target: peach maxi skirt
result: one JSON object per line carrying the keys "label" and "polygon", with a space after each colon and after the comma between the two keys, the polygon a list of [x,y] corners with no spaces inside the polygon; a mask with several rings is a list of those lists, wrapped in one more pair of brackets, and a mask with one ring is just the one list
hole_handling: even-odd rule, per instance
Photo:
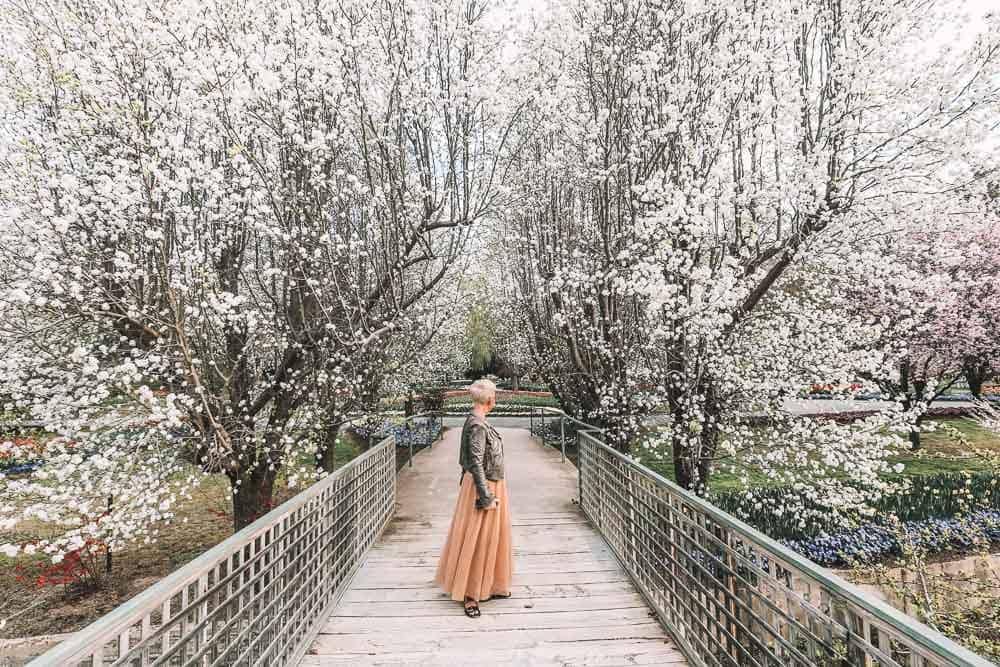
{"label": "peach maxi skirt", "polygon": [[511,522],[505,481],[487,481],[487,486],[499,501],[499,506],[493,510],[477,510],[475,486],[471,474],[465,473],[462,478],[458,500],[447,539],[437,569],[436,582],[456,601],[464,601],[467,597],[483,602],[492,595],[510,595],[513,564],[511,533]]}

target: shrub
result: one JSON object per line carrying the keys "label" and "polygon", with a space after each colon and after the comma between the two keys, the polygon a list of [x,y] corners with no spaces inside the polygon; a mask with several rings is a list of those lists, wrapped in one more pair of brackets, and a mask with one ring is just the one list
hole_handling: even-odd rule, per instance
{"label": "shrub", "polygon": [[[1000,508],[1000,477],[991,472],[974,473],[944,473],[907,478],[910,486],[900,493],[884,496],[875,507],[877,514],[894,516],[903,521],[915,521],[956,516],[975,509]],[[740,518],[775,539],[802,540],[821,533],[839,531],[843,526],[822,520],[823,508],[810,503],[789,487],[773,487],[713,494],[712,502],[721,509]],[[772,508],[804,503],[807,512],[794,515],[777,515]],[[804,526],[802,516],[808,516]]]}
{"label": "shrub", "polygon": [[55,561],[47,560],[29,565],[16,565],[15,576],[19,581],[30,581],[40,588],[62,586],[67,590],[71,587],[87,591],[97,590],[102,584],[108,550],[107,545],[100,541],[88,538],[81,547],[67,551],[62,557]]}
{"label": "shrub", "polygon": [[435,412],[441,412],[444,408],[446,394],[449,389],[448,387],[432,387],[424,389],[421,393],[421,400],[424,411]]}

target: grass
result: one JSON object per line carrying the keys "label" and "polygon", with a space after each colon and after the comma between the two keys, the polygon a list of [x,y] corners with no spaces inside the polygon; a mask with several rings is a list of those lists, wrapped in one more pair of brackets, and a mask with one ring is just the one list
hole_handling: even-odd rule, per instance
{"label": "grass", "polygon": [[[228,480],[222,475],[210,475],[192,492],[190,498],[177,503],[175,520],[162,526],[156,539],[148,544],[134,544],[113,555],[113,572],[105,576],[98,590],[86,590],[78,585],[38,587],[32,575],[49,562],[43,556],[20,556],[15,559],[0,556],[0,618],[30,607],[27,611],[14,615],[0,632],[0,639],[76,631],[103,615],[233,534],[232,504]],[[345,431],[339,439],[336,451],[336,464],[341,467],[362,451],[364,444]],[[22,523],[16,527],[16,534],[0,534],[0,544],[14,537],[28,539],[45,531],[44,525]],[[280,503],[294,496],[300,489],[290,489],[280,477],[275,500]]]}
{"label": "grass", "polygon": [[[949,431],[941,427],[921,435],[922,445],[927,454],[944,458],[940,460],[962,466],[961,470],[983,470],[989,467],[987,462],[967,451],[969,447],[993,452],[1000,456],[1000,436],[984,428],[974,420],[966,418],[951,418],[930,421],[938,426],[947,426],[959,432],[968,441],[968,448]],[[934,469],[934,459],[923,456],[907,456],[900,459],[907,466],[909,474],[928,474],[947,471],[941,468]],[[927,472],[921,472],[928,465]]]}
{"label": "grass", "polygon": [[[944,418],[929,420],[935,429],[922,435],[922,449],[918,452],[906,453],[893,458],[891,462],[904,464],[903,476],[914,476],[947,473],[984,471],[991,469],[990,463],[969,449],[979,449],[995,453],[1000,458],[1000,437],[982,427],[973,420],[965,418]],[[756,488],[774,483],[753,469],[747,470],[748,485],[744,485],[739,475],[721,468],[713,472],[710,481],[710,490],[716,492],[738,490],[747,486]],[[642,463],[668,479],[675,480],[672,462],[668,450],[661,459],[643,457]],[[952,429],[960,433],[967,441],[967,446],[954,433]],[[643,437],[648,437],[652,434],[648,432]]]}

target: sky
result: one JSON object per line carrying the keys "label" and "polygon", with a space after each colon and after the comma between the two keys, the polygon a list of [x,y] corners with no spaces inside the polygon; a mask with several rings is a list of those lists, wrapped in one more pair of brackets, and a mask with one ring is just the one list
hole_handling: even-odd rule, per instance
{"label": "sky", "polygon": [[956,0],[956,4],[965,13],[965,17],[956,16],[956,25],[947,33],[948,37],[942,36],[942,40],[947,39],[953,40],[955,46],[965,47],[970,46],[985,27],[985,17],[991,11],[1000,15],[1000,0]]}

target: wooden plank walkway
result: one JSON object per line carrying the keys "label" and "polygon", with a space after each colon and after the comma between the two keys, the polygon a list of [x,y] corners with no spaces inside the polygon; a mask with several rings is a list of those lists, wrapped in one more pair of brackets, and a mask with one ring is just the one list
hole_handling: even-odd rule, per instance
{"label": "wooden plank walkway", "polygon": [[594,531],[573,501],[577,494],[577,471],[570,462],[561,463],[559,453],[536,442],[525,429],[499,429],[504,438],[506,471],[511,501],[515,556],[513,598],[482,603],[482,618],[466,619],[459,603],[452,602],[432,582],[458,492],[458,428],[453,428],[429,451],[421,452],[399,478],[397,513],[303,661],[303,665],[641,665],[685,665],[686,661],[652,614],[599,535]]}

